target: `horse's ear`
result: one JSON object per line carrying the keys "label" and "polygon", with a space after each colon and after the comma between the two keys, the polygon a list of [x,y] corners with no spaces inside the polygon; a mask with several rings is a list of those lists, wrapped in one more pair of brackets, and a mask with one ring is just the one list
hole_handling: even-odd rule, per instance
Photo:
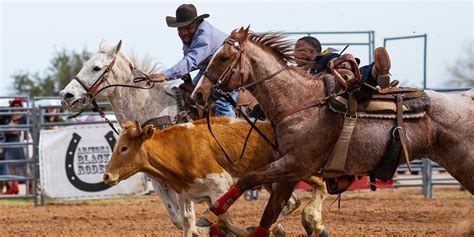
{"label": "horse's ear", "polygon": [[250,26],[249,24],[248,27],[244,29],[243,30],[244,39],[247,39],[248,37]]}
{"label": "horse's ear", "polygon": [[117,45],[115,51],[116,49],[116,53],[118,53],[120,51],[122,43],[122,41],[121,39]]}
{"label": "horse's ear", "polygon": [[149,138],[153,137],[153,135],[155,131],[155,129],[154,125],[150,124],[146,126],[145,127],[143,130],[142,135],[144,140],[151,139]]}
{"label": "horse's ear", "polygon": [[118,44],[114,47],[109,50],[107,54],[107,56],[111,57],[115,57],[120,50],[122,44],[122,40],[120,40]]}
{"label": "horse's ear", "polygon": [[109,51],[111,47],[109,43],[104,39],[102,39],[99,46],[99,52],[104,52],[104,53]]}

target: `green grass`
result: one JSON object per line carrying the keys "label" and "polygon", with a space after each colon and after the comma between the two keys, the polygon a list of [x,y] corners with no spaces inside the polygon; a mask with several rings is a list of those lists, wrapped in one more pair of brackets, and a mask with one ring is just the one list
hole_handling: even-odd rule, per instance
{"label": "green grass", "polygon": [[[52,206],[57,205],[55,206],[70,205],[97,205],[106,204],[129,203],[136,203],[145,201],[157,201],[157,199],[154,195],[151,199],[150,196],[136,196],[130,195],[132,196],[124,196],[112,198],[99,199],[81,200],[62,200],[46,199],[45,201],[47,206]],[[33,198],[28,198],[26,199],[8,199],[0,200],[0,206],[5,205],[19,206],[23,206],[34,205]],[[40,204],[40,200],[38,200],[38,204]]]}
{"label": "green grass", "polygon": [[17,206],[21,205],[25,206],[30,205],[34,205],[33,199],[29,198],[27,199],[10,199],[0,200],[0,206],[5,205],[10,205]]}

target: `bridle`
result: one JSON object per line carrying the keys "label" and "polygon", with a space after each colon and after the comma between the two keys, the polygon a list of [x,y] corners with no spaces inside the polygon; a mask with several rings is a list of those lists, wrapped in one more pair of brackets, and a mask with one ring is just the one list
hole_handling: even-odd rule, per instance
{"label": "bridle", "polygon": [[[226,43],[227,44],[237,49],[237,53],[233,57],[231,62],[218,77],[211,74],[206,70],[202,73],[213,83],[212,91],[215,98],[218,98],[218,96],[230,96],[233,92],[239,90],[237,89],[228,93],[224,89],[228,84],[231,78],[237,70],[237,66],[241,66],[242,62],[242,55],[244,52],[244,44],[242,45],[237,41],[231,38],[227,38],[223,43],[223,47]],[[241,75],[245,72],[242,69],[238,71]],[[243,78],[241,78],[241,85],[243,82]],[[213,93],[217,91],[217,95]]]}
{"label": "bridle", "polygon": [[[287,68],[286,64],[278,70],[265,77],[245,85],[243,75],[244,71],[241,67],[239,71],[237,68],[242,65],[242,56],[244,52],[245,41],[242,45],[237,41],[229,37],[223,43],[223,45],[227,44],[237,49],[237,53],[234,56],[231,62],[218,77],[211,74],[206,70],[202,73],[213,83],[212,90],[212,94],[211,94],[214,98],[218,98],[219,96],[230,97],[230,95],[236,91],[247,89],[251,87],[264,81],[272,78]],[[226,91],[225,88],[230,81],[230,79],[237,71],[241,74],[240,84],[237,88],[232,91]]]}
{"label": "bridle", "polygon": [[[85,96],[88,97],[90,102],[82,109],[78,113],[68,116],[69,119],[74,118],[78,116],[87,110],[91,104],[97,111],[100,115],[109,125],[117,135],[119,134],[117,130],[109,119],[105,115],[104,111],[98,105],[95,99],[97,95],[106,89],[113,87],[122,87],[142,89],[150,89],[154,87],[154,80],[150,79],[148,75],[135,67],[131,62],[128,62],[133,75],[133,71],[138,71],[142,76],[134,77],[133,82],[136,83],[143,81],[147,81],[147,87],[123,84],[110,84],[107,80],[112,69],[115,64],[117,55],[111,60],[111,62],[104,71],[94,82],[89,88],[86,83],[77,76],[72,79],[76,80],[83,88],[86,92]],[[108,85],[98,89],[106,81]]]}
{"label": "bridle", "polygon": [[86,92],[86,96],[90,98],[94,98],[97,93],[96,92],[99,87],[108,79],[109,73],[112,69],[115,64],[116,59],[116,55],[111,62],[104,71],[93,84],[89,87],[85,84],[83,80],[82,80],[77,76],[74,77],[73,80],[76,80],[83,88]]}

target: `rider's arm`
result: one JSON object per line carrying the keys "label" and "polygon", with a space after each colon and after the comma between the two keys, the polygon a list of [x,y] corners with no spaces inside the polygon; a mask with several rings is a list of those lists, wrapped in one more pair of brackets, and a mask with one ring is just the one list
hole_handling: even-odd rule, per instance
{"label": "rider's arm", "polygon": [[209,40],[210,36],[206,35],[205,31],[199,31],[193,40],[188,51],[187,51],[182,59],[172,67],[164,71],[164,74],[168,80],[178,79],[182,77],[196,68],[203,61],[212,54],[210,45]]}

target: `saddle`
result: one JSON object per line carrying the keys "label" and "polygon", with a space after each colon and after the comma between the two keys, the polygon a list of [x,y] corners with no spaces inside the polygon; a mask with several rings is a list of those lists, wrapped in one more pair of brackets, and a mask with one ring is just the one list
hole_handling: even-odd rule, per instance
{"label": "saddle", "polygon": [[[369,97],[361,100],[356,100],[357,104],[355,110],[355,117],[360,118],[396,119],[397,114],[396,95],[401,93],[402,99],[403,119],[412,119],[421,118],[425,115],[427,110],[430,106],[430,101],[425,92],[411,88],[386,88],[378,91],[374,91]],[[350,108],[348,95],[343,95],[334,97],[329,100],[329,108],[334,112],[346,115]]]}
{"label": "saddle", "polygon": [[[328,105],[330,110],[344,115],[344,124],[341,133],[328,161],[322,171],[322,175],[328,183],[328,193],[337,194],[346,190],[353,181],[353,176],[345,173],[345,167],[349,144],[351,136],[356,124],[357,119],[390,119],[396,121],[395,126],[387,132],[391,134],[391,140],[383,157],[374,170],[369,173],[372,179],[377,178],[385,182],[391,179],[403,153],[409,165],[409,160],[403,120],[408,119],[418,119],[424,117],[430,106],[430,100],[424,91],[415,88],[399,87],[390,87],[382,89],[368,84],[362,80],[358,65],[354,57],[346,54],[330,62],[329,67],[331,73],[323,75],[327,95],[333,95],[329,100]],[[334,96],[342,90],[348,91],[342,95]]]}

